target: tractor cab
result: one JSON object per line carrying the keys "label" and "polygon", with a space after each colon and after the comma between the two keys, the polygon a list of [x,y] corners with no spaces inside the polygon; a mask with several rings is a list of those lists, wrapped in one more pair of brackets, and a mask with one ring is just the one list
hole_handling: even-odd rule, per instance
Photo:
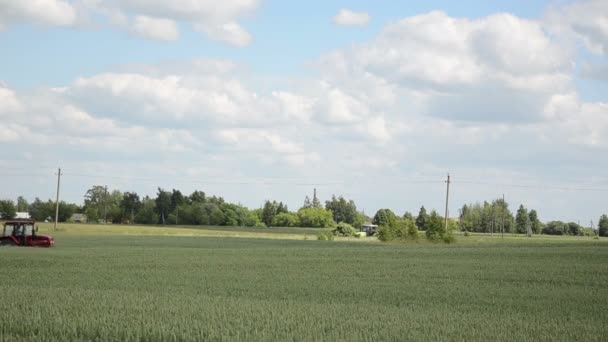
{"label": "tractor cab", "polygon": [[50,236],[37,234],[38,228],[35,224],[35,221],[8,221],[4,223],[2,233],[0,236],[0,245],[24,246],[35,247],[52,247],[54,244],[54,239]]}

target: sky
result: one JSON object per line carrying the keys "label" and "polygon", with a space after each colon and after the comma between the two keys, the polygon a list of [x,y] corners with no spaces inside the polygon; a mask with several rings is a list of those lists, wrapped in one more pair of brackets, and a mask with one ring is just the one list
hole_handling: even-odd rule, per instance
{"label": "sky", "polygon": [[170,0],[50,0],[24,1],[0,0],[0,198],[55,198],[57,168],[62,167],[61,199],[81,204],[86,190],[97,184],[154,197],[158,187],[188,194],[197,189],[255,209],[266,200],[282,201],[296,211],[316,187],[320,200],[328,200],[333,194],[354,200],[369,216],[382,207],[400,214],[421,208],[444,210],[447,173],[451,175],[449,213],[456,217],[461,205],[504,197],[514,211],[520,204],[537,210],[542,221],[563,220],[589,225],[608,209],[608,1],[385,1]]}

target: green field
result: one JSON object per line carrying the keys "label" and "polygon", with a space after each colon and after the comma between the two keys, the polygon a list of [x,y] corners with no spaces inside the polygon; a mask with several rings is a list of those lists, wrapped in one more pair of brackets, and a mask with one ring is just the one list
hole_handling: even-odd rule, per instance
{"label": "green field", "polygon": [[460,237],[455,245],[431,244],[387,245],[371,240],[343,241],[315,241],[314,234],[297,228],[290,231],[208,228],[203,229],[64,225],[55,235],[58,244],[52,249],[0,248],[0,285],[3,295],[0,305],[0,341],[22,340],[163,341],[201,340],[298,340],[353,341],[404,340],[603,341],[608,335],[608,241],[585,238],[526,238],[508,236],[503,240],[484,236]]}

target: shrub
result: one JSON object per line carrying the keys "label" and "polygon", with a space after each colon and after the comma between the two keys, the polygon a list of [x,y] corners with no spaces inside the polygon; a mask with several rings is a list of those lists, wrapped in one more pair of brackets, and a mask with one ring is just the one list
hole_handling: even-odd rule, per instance
{"label": "shrub", "polygon": [[255,223],[255,227],[258,228],[267,228],[266,224],[264,222],[258,221],[259,222]]}
{"label": "shrub", "polygon": [[348,237],[353,236],[357,233],[354,227],[353,227],[349,224],[344,222],[340,222],[336,227],[336,228],[332,230],[333,235],[338,236]]}
{"label": "shrub", "polygon": [[317,235],[317,240],[324,241],[332,241],[334,240],[334,236],[332,232],[330,231],[326,231],[328,232],[321,232],[318,234]]}
{"label": "shrub", "polygon": [[300,223],[302,227],[327,228],[335,226],[332,213],[324,208],[303,208],[298,211],[297,215],[299,219]]}
{"label": "shrub", "polygon": [[300,225],[299,217],[295,214],[289,213],[280,213],[275,216],[272,221],[272,226],[277,227],[296,227]]}
{"label": "shrub", "polygon": [[417,240],[419,236],[418,231],[415,224],[413,220],[407,219],[397,221],[392,225],[386,225],[379,227],[378,232],[378,236],[379,240],[383,241],[406,240]]}

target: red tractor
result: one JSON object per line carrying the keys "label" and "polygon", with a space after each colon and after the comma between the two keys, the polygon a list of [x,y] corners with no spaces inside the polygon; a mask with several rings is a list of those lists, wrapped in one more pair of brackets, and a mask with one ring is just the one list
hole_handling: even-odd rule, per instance
{"label": "red tractor", "polygon": [[18,246],[41,247],[53,247],[55,242],[51,236],[37,234],[38,228],[35,224],[35,221],[8,221],[4,223],[2,234],[0,237],[0,246]]}

